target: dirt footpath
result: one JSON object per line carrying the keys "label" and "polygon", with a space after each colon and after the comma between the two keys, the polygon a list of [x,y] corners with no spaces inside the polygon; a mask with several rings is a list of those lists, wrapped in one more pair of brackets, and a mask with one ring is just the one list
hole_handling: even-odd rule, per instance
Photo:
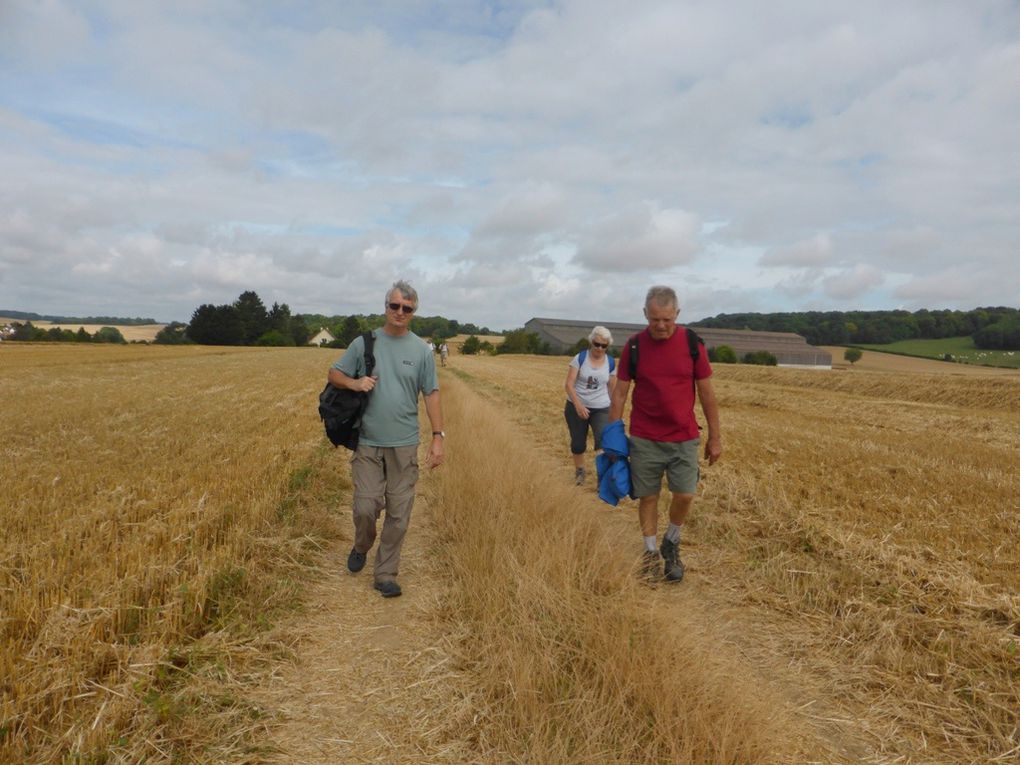
{"label": "dirt footpath", "polygon": [[[330,551],[328,562],[307,594],[307,607],[281,628],[294,645],[296,660],[282,664],[253,695],[253,700],[272,717],[267,744],[271,751],[263,762],[282,764],[327,765],[366,763],[465,763],[474,761],[459,740],[451,740],[450,700],[461,682],[448,650],[449,638],[436,613],[445,585],[429,552],[430,520],[427,477],[423,471],[412,521],[405,541],[399,578],[404,595],[385,600],[372,587],[373,548],[364,570],[354,576],[346,570],[347,547]],[[349,500],[341,511],[350,523]]]}

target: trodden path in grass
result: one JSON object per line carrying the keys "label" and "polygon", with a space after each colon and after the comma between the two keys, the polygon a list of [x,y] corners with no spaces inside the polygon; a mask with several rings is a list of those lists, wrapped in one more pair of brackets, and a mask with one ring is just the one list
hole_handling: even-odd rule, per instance
{"label": "trodden path in grass", "polygon": [[[429,555],[430,520],[427,476],[423,470],[411,525],[405,540],[399,578],[405,594],[386,600],[372,588],[373,550],[363,571],[353,576],[345,569],[349,540],[329,551],[319,575],[308,586],[305,606],[277,628],[282,638],[293,646],[294,660],[282,663],[255,691],[252,698],[271,718],[266,743],[269,750],[262,762],[309,765],[347,763],[463,763],[475,761],[460,741],[451,740],[451,691],[460,682],[446,647],[448,638],[436,615],[444,585],[435,561]],[[337,512],[350,524],[349,496],[345,496]]]}
{"label": "trodden path in grass", "polygon": [[[451,633],[457,619],[441,618],[451,585],[435,552],[437,545],[431,514],[432,477],[423,470],[413,518],[404,547],[400,578],[404,596],[385,600],[372,587],[372,554],[363,572],[353,576],[345,570],[350,538],[333,543],[316,575],[310,578],[303,608],[289,617],[277,630],[294,654],[291,660],[279,662],[250,698],[264,712],[266,723],[265,753],[258,763],[475,763],[508,761],[496,752],[477,749],[472,731],[471,679],[456,667],[457,642],[466,636]],[[700,615],[715,644],[745,665],[746,674],[781,690],[789,707],[811,707],[817,761],[832,763],[866,762],[866,751],[831,714],[831,707],[815,689],[809,690],[773,646],[715,591],[715,585],[706,580],[707,551],[691,547],[691,580],[679,588],[658,587],[647,591],[646,607],[655,610],[678,608]],[[577,501],[603,516],[612,535],[623,539],[634,535],[632,514],[608,509],[587,487],[577,491]],[[349,493],[336,502],[341,521],[350,528]],[[562,461],[549,452],[549,471],[556,471]],[[440,470],[456,469],[453,460]]]}

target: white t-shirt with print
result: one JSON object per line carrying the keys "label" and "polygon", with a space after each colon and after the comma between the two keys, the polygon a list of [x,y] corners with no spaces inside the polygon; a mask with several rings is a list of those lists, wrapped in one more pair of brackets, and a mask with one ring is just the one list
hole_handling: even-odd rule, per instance
{"label": "white t-shirt with print", "polygon": [[[610,407],[610,397],[608,385],[610,376],[608,355],[604,357],[602,365],[596,368],[591,365],[592,358],[590,353],[587,353],[583,365],[579,365],[580,353],[570,360],[570,367],[578,369],[575,387],[579,400],[589,409],[601,409]],[[615,367],[613,373],[615,376]]]}

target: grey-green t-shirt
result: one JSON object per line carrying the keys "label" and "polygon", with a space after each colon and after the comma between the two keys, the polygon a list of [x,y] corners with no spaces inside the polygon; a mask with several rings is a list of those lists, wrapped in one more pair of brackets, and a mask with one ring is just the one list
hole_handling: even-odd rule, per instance
{"label": "grey-green t-shirt", "polygon": [[[380,447],[391,447],[413,445],[419,442],[418,419],[418,393],[427,395],[439,388],[433,354],[422,340],[412,332],[395,338],[379,328],[375,333],[374,355],[376,364],[372,375],[378,377],[377,383],[370,396],[369,404],[362,420],[360,443]],[[350,345],[343,355],[333,366],[350,377],[361,377],[365,372],[363,337],[359,335]]]}

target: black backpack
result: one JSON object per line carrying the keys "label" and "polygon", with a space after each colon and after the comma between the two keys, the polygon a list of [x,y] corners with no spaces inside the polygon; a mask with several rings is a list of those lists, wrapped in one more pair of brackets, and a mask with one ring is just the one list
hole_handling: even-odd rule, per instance
{"label": "black backpack", "polygon": [[[341,388],[337,388],[328,382],[320,394],[318,410],[324,425],[326,435],[334,446],[344,446],[352,451],[356,449],[359,441],[361,420],[369,401],[369,393]],[[374,336],[370,331],[362,334],[364,344],[365,376],[371,376],[375,365],[374,350]]]}
{"label": "black backpack", "polygon": [[[629,362],[628,367],[630,379],[636,381],[638,361],[638,333],[628,338],[629,358]],[[693,329],[685,328],[687,337],[689,350],[692,361],[692,365],[696,363],[700,355],[699,345],[703,342]],[[692,371],[692,385],[696,386],[696,381],[693,376]]]}

